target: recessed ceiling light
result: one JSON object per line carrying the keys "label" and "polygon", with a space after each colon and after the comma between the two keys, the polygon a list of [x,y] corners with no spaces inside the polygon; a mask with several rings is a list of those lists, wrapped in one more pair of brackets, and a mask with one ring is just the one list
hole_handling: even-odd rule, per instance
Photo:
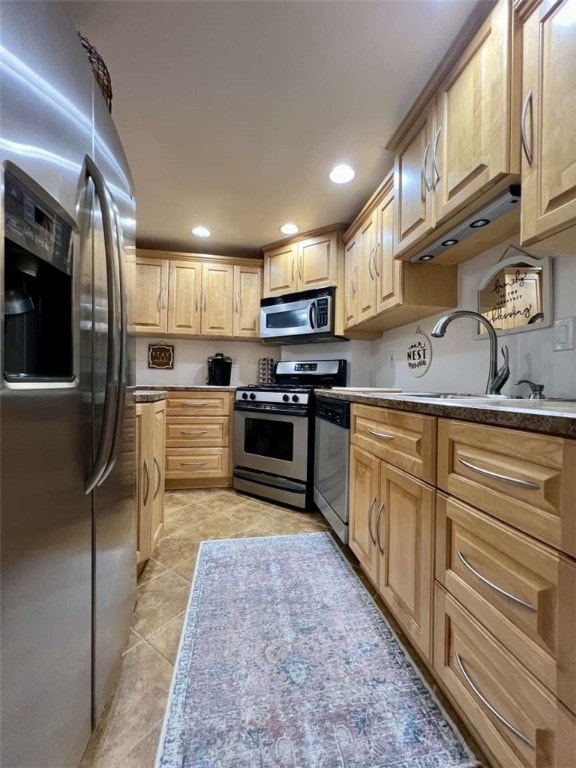
{"label": "recessed ceiling light", "polygon": [[471,228],[480,228],[485,226],[489,224],[490,220],[485,218],[481,218],[472,222],[470,225]]}
{"label": "recessed ceiling light", "polygon": [[434,257],[434,255],[430,254],[425,254],[421,256],[420,256],[418,260],[422,262],[424,262],[432,260]]}
{"label": "recessed ceiling light", "polygon": [[206,227],[202,226],[197,226],[192,229],[192,234],[197,237],[206,238],[211,236],[211,232]]}
{"label": "recessed ceiling light", "polygon": [[458,243],[459,241],[453,237],[442,242],[442,246],[447,247],[452,246]]}
{"label": "recessed ceiling light", "polygon": [[341,164],[334,167],[329,175],[330,180],[335,183],[340,184],[344,184],[350,182],[355,176],[355,171],[350,166],[345,164]]}
{"label": "recessed ceiling light", "polygon": [[285,234],[288,235],[296,234],[299,230],[299,227],[293,223],[286,223],[280,227],[280,231]]}

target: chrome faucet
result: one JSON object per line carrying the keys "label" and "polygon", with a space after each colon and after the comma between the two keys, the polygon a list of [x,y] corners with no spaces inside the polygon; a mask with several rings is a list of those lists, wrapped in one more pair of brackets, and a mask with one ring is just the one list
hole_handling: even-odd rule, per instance
{"label": "chrome faucet", "polygon": [[472,311],[464,310],[457,310],[444,316],[437,322],[432,331],[431,336],[439,338],[444,337],[448,325],[454,320],[461,318],[470,318],[474,319],[480,323],[486,328],[490,344],[490,365],[487,385],[486,390],[486,394],[499,394],[502,388],[508,379],[510,374],[509,361],[509,353],[507,345],[502,347],[502,354],[504,362],[500,369],[497,369],[497,354],[498,346],[496,332],[490,321],[480,314]]}

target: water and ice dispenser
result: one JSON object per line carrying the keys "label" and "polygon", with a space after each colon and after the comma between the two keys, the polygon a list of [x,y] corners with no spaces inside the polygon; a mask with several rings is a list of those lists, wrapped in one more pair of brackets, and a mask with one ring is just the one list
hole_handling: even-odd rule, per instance
{"label": "water and ice dispenser", "polygon": [[5,174],[4,309],[3,376],[8,384],[36,384],[55,382],[69,382],[74,379],[73,360],[73,337],[72,220],[47,194],[30,179],[24,179],[7,169]]}

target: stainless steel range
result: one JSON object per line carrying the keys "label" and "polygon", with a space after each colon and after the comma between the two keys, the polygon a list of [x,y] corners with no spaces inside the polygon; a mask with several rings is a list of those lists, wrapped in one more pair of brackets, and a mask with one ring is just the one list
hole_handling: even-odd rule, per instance
{"label": "stainless steel range", "polygon": [[291,505],[303,509],[311,507],[313,498],[314,424],[314,388],[346,385],[346,360],[324,360],[319,361],[279,361],[275,367],[275,384],[270,386],[255,386],[240,388],[236,391],[234,431],[234,489]]}

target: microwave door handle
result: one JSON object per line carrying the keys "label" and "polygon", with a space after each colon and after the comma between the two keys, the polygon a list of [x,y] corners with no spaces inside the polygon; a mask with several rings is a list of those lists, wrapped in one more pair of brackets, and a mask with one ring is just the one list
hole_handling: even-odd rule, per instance
{"label": "microwave door handle", "polygon": [[119,216],[115,208],[111,205],[115,228],[116,256],[115,263],[116,267],[115,274],[117,281],[117,294],[120,300],[120,348],[119,371],[119,384],[116,413],[116,419],[114,428],[112,448],[107,466],[105,470],[97,484],[99,487],[105,481],[115,465],[120,451],[122,440],[122,430],[124,417],[126,390],[127,382],[126,378],[127,334],[127,314],[124,271],[123,262],[123,254]]}
{"label": "microwave door handle", "polygon": [[310,305],[309,316],[309,320],[311,328],[313,331],[316,327],[316,302],[312,301]]}
{"label": "microwave door handle", "polygon": [[108,201],[108,193],[103,176],[91,158],[86,155],[85,162],[87,176],[92,179],[101,210],[106,264],[108,303],[108,344],[104,410],[99,443],[95,459],[86,479],[85,493],[89,494],[98,484],[107,468],[112,453],[120,386],[119,378],[121,345],[119,341],[121,330],[121,315],[120,298],[117,293],[117,281],[115,259],[114,234],[111,211]]}

